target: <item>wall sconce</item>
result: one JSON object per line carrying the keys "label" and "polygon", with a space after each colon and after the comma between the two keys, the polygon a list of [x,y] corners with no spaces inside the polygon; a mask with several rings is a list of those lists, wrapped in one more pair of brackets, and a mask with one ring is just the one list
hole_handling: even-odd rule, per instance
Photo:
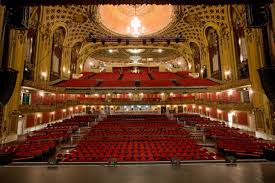
{"label": "wall sconce", "polygon": [[42,91],[40,91],[39,94],[41,97],[44,97],[44,92]]}
{"label": "wall sconce", "polygon": [[46,80],[47,78],[47,73],[45,72],[41,72],[41,76],[43,80]]}
{"label": "wall sconce", "polygon": [[233,93],[233,90],[228,90],[227,93],[230,97]]}
{"label": "wall sconce", "polygon": [[225,76],[225,80],[231,80],[231,71],[229,70],[227,70],[224,72]]}

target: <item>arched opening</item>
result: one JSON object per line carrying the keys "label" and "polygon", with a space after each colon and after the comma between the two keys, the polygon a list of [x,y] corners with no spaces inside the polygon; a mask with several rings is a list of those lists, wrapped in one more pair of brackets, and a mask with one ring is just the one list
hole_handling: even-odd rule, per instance
{"label": "arched opening", "polygon": [[77,66],[78,55],[81,47],[81,43],[79,42],[78,42],[72,47],[71,56],[71,62],[70,66],[71,78],[73,74],[76,74]]}
{"label": "arched opening", "polygon": [[36,39],[39,20],[40,14],[40,9],[38,9],[35,13],[32,19],[30,19],[30,28],[28,29],[27,36],[25,53],[24,64],[24,72],[23,76],[24,80],[29,80],[33,81],[34,80],[35,62],[36,44]]}
{"label": "arched opening", "polygon": [[217,31],[213,28],[212,27],[208,27],[206,30],[206,35],[208,43],[208,48],[210,60],[210,69],[211,77],[220,80],[222,80],[222,76],[220,58],[219,47],[219,43]]}
{"label": "arched opening", "polygon": [[63,45],[65,37],[65,29],[61,27],[54,31],[53,37],[52,48],[51,66],[50,75],[50,79],[51,81],[56,80],[60,78],[61,70],[62,55],[63,49]]}
{"label": "arched opening", "polygon": [[202,68],[201,63],[200,53],[200,49],[198,45],[196,43],[192,42],[190,43],[190,47],[192,51],[192,55],[194,62],[194,68],[196,73],[200,73]]}
{"label": "arched opening", "polygon": [[231,7],[231,15],[232,23],[234,34],[234,46],[236,57],[236,62],[238,73],[238,78],[241,79],[245,79],[249,77],[248,61],[247,48],[244,32],[244,25],[239,17],[233,7]]}

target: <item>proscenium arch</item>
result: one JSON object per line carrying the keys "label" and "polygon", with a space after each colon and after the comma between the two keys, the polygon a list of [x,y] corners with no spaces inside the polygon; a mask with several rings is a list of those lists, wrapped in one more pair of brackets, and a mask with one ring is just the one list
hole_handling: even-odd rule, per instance
{"label": "proscenium arch", "polygon": [[[112,49],[130,48],[134,47],[132,46],[117,46],[109,45],[111,46],[100,47],[96,45],[90,44],[91,45],[86,45],[83,47],[82,48],[79,54],[81,54],[80,55],[77,62],[78,64],[78,70],[81,65],[83,67],[84,62],[88,59],[87,58],[95,52],[99,50]],[[169,49],[174,50],[180,54],[179,50],[170,47],[170,48],[163,46],[135,46],[135,48],[140,49],[144,48],[145,49],[151,48],[156,49],[162,48],[163,49]]]}

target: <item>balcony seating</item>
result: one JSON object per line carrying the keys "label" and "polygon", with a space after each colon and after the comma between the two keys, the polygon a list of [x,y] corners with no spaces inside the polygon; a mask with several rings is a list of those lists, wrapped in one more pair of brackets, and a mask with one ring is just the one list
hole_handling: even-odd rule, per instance
{"label": "balcony seating", "polygon": [[182,77],[183,78],[191,78],[189,75],[190,72],[188,71],[181,71],[176,73],[174,73]]}
{"label": "balcony seating", "polygon": [[112,80],[114,81],[110,80],[107,80],[103,81],[100,85],[100,87],[135,87],[135,82],[133,81],[120,80],[118,81],[119,80],[116,81]]}
{"label": "balcony seating", "polygon": [[151,74],[155,81],[156,80],[180,80],[183,78],[179,76],[174,73],[168,72],[152,72]]}
{"label": "balcony seating", "polygon": [[148,80],[144,81],[141,81],[140,84],[141,87],[174,87],[175,85],[172,81],[166,80]]}
{"label": "balcony seating", "polygon": [[123,74],[123,76],[122,80],[150,80],[149,75],[148,77],[148,73],[143,73],[145,72],[139,73],[130,73],[128,72],[127,74],[127,72]]}
{"label": "balcony seating", "polygon": [[210,86],[217,85],[217,83],[213,81],[207,79],[199,78],[187,78],[185,79],[177,80],[181,87],[182,86],[188,87],[195,86]]}
{"label": "balcony seating", "polygon": [[119,73],[110,73],[107,72],[103,73],[98,73],[91,78],[91,79],[98,80],[118,80],[118,79],[120,75]]}
{"label": "balcony seating", "polygon": [[78,79],[88,79],[94,75],[96,74],[92,72],[82,72],[81,74],[83,75]]}
{"label": "balcony seating", "polygon": [[78,79],[73,79],[69,80],[62,82],[56,85],[59,87],[95,87],[97,82],[96,81],[96,80],[79,79]]}

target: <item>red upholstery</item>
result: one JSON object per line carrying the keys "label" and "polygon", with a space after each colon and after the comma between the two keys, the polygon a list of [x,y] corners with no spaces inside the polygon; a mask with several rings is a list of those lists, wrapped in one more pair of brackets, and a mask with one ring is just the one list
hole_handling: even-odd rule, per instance
{"label": "red upholstery", "polygon": [[180,80],[183,78],[179,76],[174,73],[168,72],[152,72],[151,74],[155,81],[156,80],[174,80],[178,79],[176,80]]}
{"label": "red upholstery", "polygon": [[171,81],[167,80],[148,80],[146,81],[141,81],[140,84],[141,87],[172,87],[176,85]]}
{"label": "red upholstery", "polygon": [[217,83],[213,81],[207,79],[199,78],[185,78],[187,79],[178,80],[178,82],[180,85],[181,86],[210,86],[217,85]]}
{"label": "red upholstery", "polygon": [[58,84],[57,86],[62,87],[94,87],[96,84],[97,83],[96,80],[92,80],[80,79],[70,79],[72,80],[68,80]]}
{"label": "red upholstery", "polygon": [[150,80],[150,79],[147,72],[137,73],[131,73],[127,72],[129,73],[125,73],[124,72],[123,77],[122,79],[125,80]]}
{"label": "red upholstery", "polygon": [[133,87],[135,86],[135,82],[134,81],[130,81],[118,80],[114,81],[108,80],[110,81],[107,80],[103,81],[100,85],[100,87]]}
{"label": "red upholstery", "polygon": [[113,158],[119,161],[169,161],[173,158],[176,157],[182,160],[203,159],[214,159],[215,154],[211,153],[197,145],[196,141],[189,137],[189,132],[180,128],[181,126],[174,120],[169,120],[163,115],[155,116],[157,115],[124,115],[119,115],[117,116],[108,116],[108,118],[94,126],[86,136],[70,154],[66,154],[63,159],[64,162],[93,162],[108,161]]}
{"label": "red upholstery", "polygon": [[118,73],[110,73],[104,72],[106,73],[98,73],[91,78],[92,79],[109,80],[117,80],[119,78],[120,74]]}

